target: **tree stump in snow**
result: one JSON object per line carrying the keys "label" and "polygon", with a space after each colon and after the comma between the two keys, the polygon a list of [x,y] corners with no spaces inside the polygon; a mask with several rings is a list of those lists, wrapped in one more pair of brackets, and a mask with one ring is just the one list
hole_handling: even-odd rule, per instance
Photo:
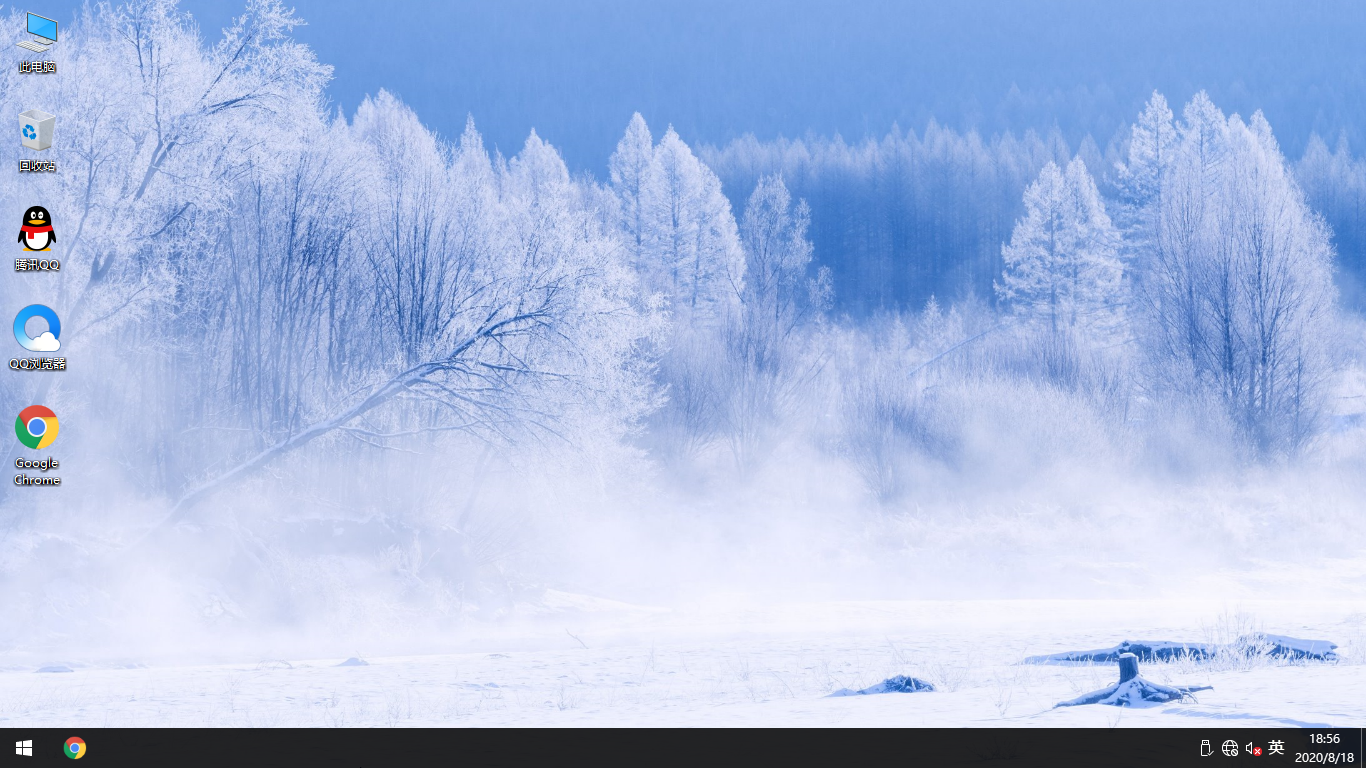
{"label": "tree stump in snow", "polygon": [[1120,681],[1111,686],[1056,705],[1058,707],[1091,704],[1105,704],[1119,706],[1148,706],[1185,699],[1194,691],[1209,690],[1209,686],[1188,686],[1172,687],[1149,682],[1138,675],[1138,657],[1131,653],[1123,653],[1118,658]]}
{"label": "tree stump in snow", "polygon": [[1138,660],[1136,655],[1132,653],[1125,653],[1118,656],[1118,661],[1120,674],[1119,683],[1124,683],[1138,676]]}

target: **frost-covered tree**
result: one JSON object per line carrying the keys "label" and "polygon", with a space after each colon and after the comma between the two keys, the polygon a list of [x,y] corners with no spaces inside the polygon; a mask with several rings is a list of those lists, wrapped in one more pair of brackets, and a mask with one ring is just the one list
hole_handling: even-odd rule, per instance
{"label": "frost-covered tree", "polygon": [[[598,433],[615,439],[651,405],[646,368],[635,361],[638,344],[649,331],[649,319],[635,309],[636,283],[615,233],[581,205],[584,199],[556,150],[532,133],[518,155],[494,167],[471,126],[453,151],[439,150],[431,136],[395,101],[383,116],[361,110],[352,126],[357,143],[369,147],[375,130],[404,130],[415,154],[405,178],[375,185],[369,204],[358,209],[354,245],[364,255],[351,261],[353,284],[335,287],[348,297],[328,330],[352,350],[356,366],[336,388],[317,380],[308,418],[276,434],[266,433],[259,449],[243,449],[236,465],[188,489],[166,522],[177,520],[222,482],[261,467],[328,435],[350,436],[368,444],[387,445],[413,435],[458,432],[491,441],[516,441],[527,435],[573,439]],[[368,253],[386,248],[383,237],[399,237],[411,253],[371,259]],[[381,178],[389,164],[379,153],[360,153],[358,161],[371,163],[366,178]],[[379,228],[367,227],[375,211],[383,212]],[[406,331],[419,337],[409,345],[401,335]],[[297,362],[301,373],[311,367],[308,358]]]}
{"label": "frost-covered tree", "polygon": [[377,214],[364,222],[363,239],[372,244],[366,254],[377,283],[387,329],[407,364],[415,364],[441,335],[452,313],[447,305],[459,287],[467,261],[451,251],[458,247],[452,215],[468,205],[478,211],[478,197],[464,199],[461,207],[449,196],[469,179],[449,176],[445,150],[422,125],[414,112],[383,90],[375,98],[362,101],[352,123],[356,135],[376,160],[370,167],[380,169],[371,180],[370,207]]}
{"label": "frost-covered tree", "polygon": [[1019,317],[1045,324],[1051,331],[1110,328],[1120,300],[1122,269],[1117,256],[1118,238],[1086,166],[1078,157],[1069,163],[1065,172],[1050,162],[1024,193],[1025,215],[1017,222],[1009,243],[1001,248],[1005,269],[996,289],[998,297]]}
{"label": "frost-covered tree", "polygon": [[609,163],[611,190],[621,233],[644,292],[643,304],[662,308],[669,317],[668,327],[651,346],[657,384],[666,396],[665,404],[652,418],[658,454],[677,457],[693,454],[710,440],[717,429],[718,381],[724,327],[736,316],[744,280],[745,261],[729,200],[723,195],[719,180],[694,154],[671,127],[654,147],[648,127],[640,114],[634,114]]}
{"label": "frost-covered tree", "polygon": [[[337,381],[355,360],[346,335],[337,332],[338,314],[350,316],[344,305],[355,300],[345,288],[362,278],[351,244],[372,205],[367,201],[368,174],[357,174],[357,156],[365,156],[360,144],[350,139],[344,121],[314,126],[304,141],[278,156],[276,164],[253,167],[237,188],[230,211],[255,225],[222,227],[213,245],[218,257],[204,284],[182,286],[186,296],[196,296],[203,322],[192,331],[200,335],[201,384],[208,390],[228,394],[223,424],[248,425],[254,438],[265,440],[282,435],[318,416],[316,392],[322,382]],[[196,472],[205,458],[195,446],[171,445],[179,471]],[[197,420],[206,427],[212,420],[201,415]]]}
{"label": "frost-covered tree", "polygon": [[638,112],[632,115],[625,134],[618,144],[609,161],[610,182],[619,202],[622,225],[632,249],[635,263],[642,264],[646,254],[653,246],[652,238],[657,234],[655,225],[658,187],[660,172],[650,131],[643,117]]}
{"label": "frost-covered tree", "polygon": [[1331,274],[1332,248],[1323,221],[1310,210],[1283,157],[1265,118],[1258,111],[1247,123],[1236,116],[1226,119],[1202,91],[1184,108],[1175,158],[1162,180],[1154,240],[1148,245],[1139,295],[1145,347],[1163,384],[1190,395],[1201,392],[1211,395],[1256,452],[1263,454],[1297,450],[1313,433],[1330,364],[1326,352],[1336,298]]}
{"label": "frost-covered tree", "polygon": [[744,259],[729,202],[722,193],[720,181],[713,172],[699,161],[671,126],[655,150],[655,161],[659,170],[654,198],[658,204],[655,222],[655,284],[669,297],[671,311],[684,323],[694,325],[722,320],[733,305],[736,289],[744,281]]}
{"label": "frost-covered tree", "polygon": [[808,273],[814,249],[807,237],[811,210],[804,200],[794,203],[780,175],[762,178],[747,202],[740,228],[747,264],[745,285],[740,291],[747,336],[768,351],[778,349],[808,317],[825,309],[832,290],[829,269],[822,269],[813,279]]}
{"label": "frost-covered tree", "polygon": [[1149,248],[1155,236],[1157,212],[1161,207],[1163,177],[1174,161],[1178,138],[1173,114],[1164,96],[1155,91],[1131,129],[1126,161],[1115,163],[1118,199],[1116,223],[1124,241],[1123,253],[1130,263]]}
{"label": "frost-covered tree", "polygon": [[617,200],[622,229],[647,289],[663,298],[678,327],[718,326],[734,307],[737,287],[743,283],[744,261],[729,200],[723,195],[720,182],[670,126],[657,146],[652,146],[649,128],[638,113],[633,116],[609,163],[612,189]]}
{"label": "frost-covered tree", "polygon": [[752,462],[766,435],[809,372],[800,336],[805,326],[828,308],[833,284],[827,267],[810,274],[814,248],[808,239],[809,208],[804,200],[794,203],[780,175],[762,178],[747,202],[740,229],[747,262],[746,283],[739,291],[742,309],[728,327],[722,411],[733,455],[742,467]]}

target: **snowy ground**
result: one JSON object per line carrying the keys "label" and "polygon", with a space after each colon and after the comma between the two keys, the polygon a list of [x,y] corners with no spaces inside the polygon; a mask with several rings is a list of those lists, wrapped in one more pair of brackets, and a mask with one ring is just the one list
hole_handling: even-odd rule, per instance
{"label": "snowy ground", "polygon": [[[440,725],[983,726],[1358,726],[1366,721],[1366,609],[1362,601],[1245,601],[1234,606],[1199,602],[1050,600],[791,603],[754,608],[743,602],[661,610],[551,593],[551,610],[529,620],[454,640],[449,654],[368,657],[369,666],[337,666],[338,658],[247,659],[210,665],[172,665],[125,658],[119,664],[62,660],[71,673],[35,673],[36,664],[12,663],[0,674],[0,722],[8,726],[436,726]],[[1114,666],[1036,666],[1017,663],[1027,655],[1108,646],[1127,638],[1206,641],[1245,626],[1250,616],[1264,631],[1336,641],[1343,658],[1337,664],[1285,664],[1262,661],[1244,665],[1144,664],[1142,674],[1155,682],[1215,686],[1194,701],[1138,710],[1099,706],[1053,709],[1053,704],[1114,682]],[[898,673],[933,681],[938,692],[825,698],[840,687],[860,688]]]}

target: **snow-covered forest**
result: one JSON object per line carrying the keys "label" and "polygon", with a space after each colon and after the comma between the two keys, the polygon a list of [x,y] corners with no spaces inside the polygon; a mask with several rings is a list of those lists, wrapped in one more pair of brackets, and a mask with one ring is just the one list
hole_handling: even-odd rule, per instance
{"label": "snow-covered forest", "polygon": [[[40,302],[60,312],[69,371],[6,374],[0,412],[42,402],[60,415],[61,487],[0,489],[0,611],[0,652],[41,654],[52,648],[215,648],[276,635],[423,644],[472,624],[548,609],[550,593],[654,604],[750,590],[852,598],[1098,597],[1123,589],[1150,595],[1271,568],[1300,569],[1258,590],[1295,589],[1332,558],[1360,558],[1366,495],[1366,159],[1343,139],[1314,136],[1301,157],[1287,157],[1263,114],[1227,114],[1205,94],[1152,94],[1126,133],[1068,144],[1058,132],[985,135],[932,122],[864,140],[751,137],[712,147],[626,113],[619,143],[598,174],[570,172],[544,124],[512,154],[485,145],[475,113],[459,136],[440,136],[396,96],[380,91],[348,114],[324,97],[331,69],[292,37],[297,19],[276,0],[251,0],[233,27],[210,35],[167,0],[91,5],[53,51],[61,77],[0,77],[0,100],[57,114],[56,174],[26,174],[0,191],[9,212],[40,203],[54,215],[60,273],[7,276],[0,284],[5,311]],[[27,53],[7,47],[7,71]]]}

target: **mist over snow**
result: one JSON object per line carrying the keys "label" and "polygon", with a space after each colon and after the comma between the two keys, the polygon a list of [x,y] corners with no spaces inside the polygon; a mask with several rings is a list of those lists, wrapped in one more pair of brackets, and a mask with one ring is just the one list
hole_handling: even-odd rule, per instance
{"label": "mist over snow", "polygon": [[[6,458],[60,458],[61,487],[0,487],[0,677],[58,663],[92,671],[91,690],[118,690],[117,665],[256,663],[254,675],[285,674],[275,660],[418,655],[421,674],[513,675],[546,712],[622,705],[618,696],[541,679],[500,654],[525,651],[554,667],[580,648],[603,673],[645,680],[675,662],[699,702],[712,674],[683,669],[715,626],[720,703],[811,697],[921,671],[949,693],[964,686],[955,725],[979,707],[1006,718],[1016,685],[1043,703],[1089,690],[1069,672],[1009,672],[1023,656],[1164,634],[1322,633],[1341,646],[1340,676],[1316,669],[1324,708],[1360,683],[1366,647],[1366,176],[1359,103],[1325,92],[1317,115],[1285,115],[1298,137],[1288,152],[1254,88],[1229,108],[1200,86],[1165,94],[1123,75],[1094,121],[1066,94],[976,122],[879,95],[879,121],[856,138],[830,122],[757,130],[750,114],[728,131],[646,119],[669,95],[662,84],[637,111],[604,104],[617,140],[600,158],[566,163],[550,121],[523,125],[517,146],[489,140],[474,109],[455,131],[435,129],[404,82],[375,89],[351,105],[328,90],[335,71],[304,40],[299,17],[276,0],[253,0],[219,35],[167,0],[83,9],[52,50],[59,76],[0,77],[3,102],[57,114],[56,174],[29,174],[0,190],[7,212],[42,204],[52,213],[62,271],[0,280],[0,308],[45,304],[60,313],[66,372],[8,372],[0,386],[0,413],[43,403],[61,418],[60,438],[40,453],[10,441]],[[279,712],[253,724],[363,724],[488,718],[486,686],[426,706]],[[15,677],[0,680],[0,709],[46,723],[63,699],[28,701]],[[182,724],[240,724],[235,715],[195,710]],[[796,722],[807,714],[753,710],[753,722]],[[237,694],[234,674],[216,666],[202,678]],[[966,635],[973,659],[935,655]],[[1329,716],[1308,706],[1276,717],[1306,722]],[[11,73],[28,54],[10,45],[0,56]],[[499,652],[452,664],[427,655]],[[158,671],[142,685],[186,686]],[[750,654],[781,680],[749,673]],[[110,705],[128,723],[153,714]],[[11,168],[26,149],[0,148]],[[1267,92],[1286,113],[1284,89]]]}

